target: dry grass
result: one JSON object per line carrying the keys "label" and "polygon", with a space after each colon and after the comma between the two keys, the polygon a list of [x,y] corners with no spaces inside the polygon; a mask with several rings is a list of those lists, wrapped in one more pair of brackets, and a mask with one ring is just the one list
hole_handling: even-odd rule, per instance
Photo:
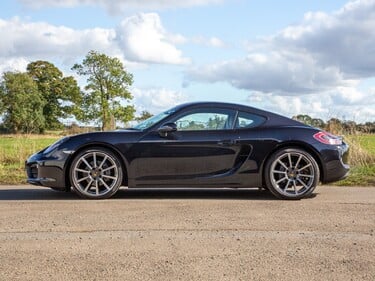
{"label": "dry grass", "polygon": [[349,144],[350,148],[349,153],[349,163],[354,166],[366,166],[375,164],[375,136],[363,135],[350,135],[345,137],[345,141]]}

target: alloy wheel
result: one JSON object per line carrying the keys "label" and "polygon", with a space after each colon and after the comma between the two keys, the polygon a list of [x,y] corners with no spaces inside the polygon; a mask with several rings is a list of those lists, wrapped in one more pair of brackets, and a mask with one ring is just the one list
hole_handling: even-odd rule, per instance
{"label": "alloy wheel", "polygon": [[122,175],[120,166],[115,156],[108,152],[93,150],[92,151],[88,151],[78,156],[73,163],[71,171],[71,177],[73,186],[81,196],[92,198],[105,198],[114,191],[117,191],[121,182]]}
{"label": "alloy wheel", "polygon": [[319,176],[319,171],[315,160],[308,154],[303,151],[289,149],[277,154],[271,163],[269,170],[269,177],[272,189],[282,198],[297,199],[311,193],[317,184]]}

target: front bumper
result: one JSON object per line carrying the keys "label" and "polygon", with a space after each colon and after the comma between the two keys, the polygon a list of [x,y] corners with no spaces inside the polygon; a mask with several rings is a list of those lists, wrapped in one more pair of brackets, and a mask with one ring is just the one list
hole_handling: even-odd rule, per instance
{"label": "front bumper", "polygon": [[37,153],[32,156],[25,162],[25,166],[27,177],[27,182],[34,185],[49,187],[54,189],[61,190],[67,190],[67,187],[64,170],[65,158],[64,160],[50,159],[46,159],[42,153]]}

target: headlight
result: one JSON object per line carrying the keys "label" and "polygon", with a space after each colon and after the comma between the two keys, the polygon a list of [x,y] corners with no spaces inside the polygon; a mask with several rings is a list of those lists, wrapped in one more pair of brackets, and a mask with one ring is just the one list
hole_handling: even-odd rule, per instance
{"label": "headlight", "polygon": [[51,153],[54,150],[60,145],[65,142],[69,139],[69,137],[65,137],[60,139],[59,140],[52,144],[48,147],[47,148],[47,149],[42,152],[45,154]]}

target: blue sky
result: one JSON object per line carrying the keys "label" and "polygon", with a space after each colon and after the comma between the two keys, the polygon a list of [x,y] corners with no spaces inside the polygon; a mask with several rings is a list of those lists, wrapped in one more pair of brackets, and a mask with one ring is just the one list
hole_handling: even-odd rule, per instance
{"label": "blue sky", "polygon": [[121,59],[128,70],[134,74],[135,82],[131,90],[138,111],[147,110],[155,114],[181,102],[201,100],[225,101],[251,105],[286,115],[307,114],[325,119],[336,117],[353,120],[358,122],[375,121],[375,0],[339,1],[302,1],[188,0],[182,1],[162,0],[148,1],[126,0],[113,1],[97,0],[24,0],[6,1],[0,3],[0,72],[12,70],[24,71],[28,62],[41,59],[51,61],[67,75],[73,74],[70,70],[73,64],[82,60],[89,50],[96,50]]}

